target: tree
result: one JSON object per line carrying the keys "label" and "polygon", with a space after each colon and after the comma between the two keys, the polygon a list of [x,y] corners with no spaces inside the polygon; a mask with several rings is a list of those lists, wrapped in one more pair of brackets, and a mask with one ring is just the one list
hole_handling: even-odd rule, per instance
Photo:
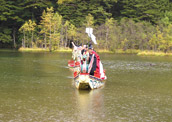
{"label": "tree", "polygon": [[42,45],[45,45],[41,47],[45,47],[46,50],[47,46],[47,35],[46,22],[46,14],[45,10],[44,10],[41,17],[42,21],[41,19],[40,24],[38,27],[40,28],[40,35],[43,34],[44,38],[43,36],[44,40],[43,38],[44,41],[44,44]]}
{"label": "tree", "polygon": [[160,42],[159,48],[161,48],[159,49],[165,52],[165,53],[169,51],[172,46],[172,24],[169,24],[164,30],[163,38]]}
{"label": "tree", "polygon": [[1,32],[0,33],[0,42],[7,43],[11,42],[12,40],[11,35],[10,35],[12,31],[11,30],[11,29],[3,27],[0,27]]}
{"label": "tree", "polygon": [[58,0],[57,3],[60,4],[64,3],[65,2],[71,2],[75,0]]}
{"label": "tree", "polygon": [[69,26],[67,34],[68,32],[68,38],[74,42],[76,38],[77,32],[76,34],[77,29],[74,25],[70,23]]}
{"label": "tree", "polygon": [[89,13],[87,17],[86,15],[85,24],[85,26],[88,27],[93,27],[94,25],[94,17],[90,14]]}
{"label": "tree", "polygon": [[23,35],[22,43],[22,47],[24,47],[25,49],[26,45],[26,35],[27,37],[26,33],[28,32],[28,28],[29,26],[27,20],[21,27],[19,30]]}
{"label": "tree", "polygon": [[35,22],[31,20],[29,20],[28,23],[28,31],[30,35],[31,33],[31,47],[33,47],[33,37],[35,29],[36,25],[37,26]]}
{"label": "tree", "polygon": [[49,49],[51,52],[52,48],[52,38],[53,26],[53,22],[54,10],[52,6],[51,8],[47,8],[46,11],[44,11],[41,18],[42,18],[40,25],[41,23],[41,26],[40,27],[44,30],[40,33],[44,33],[45,35],[45,42],[47,37],[49,38]]}
{"label": "tree", "polygon": [[122,8],[121,13],[123,17],[124,17],[124,16],[129,18],[133,18],[136,21],[144,20],[152,22],[153,24],[157,24],[158,20],[163,17],[164,13],[164,12],[169,10],[169,1],[167,0],[145,0],[147,1],[143,0],[122,0],[121,2],[123,10]]}
{"label": "tree", "polygon": [[108,40],[110,33],[111,35],[113,34],[109,31],[112,31],[114,25],[114,21],[113,18],[109,18],[111,19],[106,19],[105,25],[106,33],[105,44],[105,48],[108,49],[108,41],[110,40]]}
{"label": "tree", "polygon": [[172,23],[172,11],[166,11],[163,18],[161,19],[160,23],[161,23],[165,26],[167,26]]}
{"label": "tree", "polygon": [[18,23],[22,21],[22,19],[17,15],[20,9],[16,7],[15,1],[4,0],[0,0],[1,5],[0,6],[0,14],[1,12],[0,19],[0,32],[1,38],[0,36],[0,41],[4,43],[10,43],[12,40],[13,37],[13,43],[15,48],[16,46],[15,36],[16,32],[16,23]]}
{"label": "tree", "polygon": [[[43,0],[25,0],[27,1],[17,0],[13,1],[9,0],[0,0],[1,3],[0,8],[0,14],[1,12],[0,19],[0,24],[1,28],[0,31],[1,37],[5,38],[3,40],[7,39],[5,40],[7,41],[2,41],[0,40],[3,43],[9,43],[7,44],[15,47],[20,45],[20,38],[19,29],[24,23],[30,19],[32,19],[32,21],[39,22],[40,20],[40,16],[43,10],[47,7],[53,5],[58,5],[52,3],[57,3],[52,1],[47,0],[41,1]],[[8,28],[8,32],[7,34],[7,30]],[[11,43],[12,41],[13,39],[13,43]],[[8,36],[8,40],[7,38]]]}
{"label": "tree", "polygon": [[25,24],[23,24],[19,30],[23,35],[23,39],[22,46],[25,47],[26,39],[26,35],[27,37],[27,42],[28,46],[33,47],[33,37],[36,25],[37,24],[33,21],[29,20],[30,21],[26,21]]}
{"label": "tree", "polygon": [[66,39],[65,44],[65,48],[67,46],[68,40],[68,29],[70,24],[71,23],[67,20],[64,25],[65,31],[65,41]]}
{"label": "tree", "polygon": [[60,30],[62,23],[62,16],[60,15],[56,12],[53,16],[52,21],[53,31],[52,35],[52,39],[53,43],[52,41],[54,48],[56,45],[59,49],[60,37]]}
{"label": "tree", "polygon": [[155,51],[157,51],[159,46],[159,43],[163,41],[164,39],[163,38],[163,34],[160,30],[158,25],[156,28],[156,33],[154,34],[153,35],[151,39],[149,40],[149,44],[151,48]]}
{"label": "tree", "polygon": [[[89,14],[91,14],[95,19],[95,23],[96,25],[100,25],[100,24],[104,23],[106,18],[111,17],[112,14],[108,12],[107,12],[109,9],[106,10],[107,6],[105,9],[104,5],[105,7],[107,3],[106,4],[105,0],[99,0],[97,1],[93,0],[87,1],[89,0],[75,0],[69,1],[71,0],[67,0],[59,4],[58,8],[58,12],[61,13],[61,14],[65,20],[71,20],[69,21],[77,27],[82,26],[85,20],[85,17]],[[112,4],[114,3],[114,1],[116,0],[112,0],[113,2],[108,2]],[[108,5],[110,5],[109,3]]]}

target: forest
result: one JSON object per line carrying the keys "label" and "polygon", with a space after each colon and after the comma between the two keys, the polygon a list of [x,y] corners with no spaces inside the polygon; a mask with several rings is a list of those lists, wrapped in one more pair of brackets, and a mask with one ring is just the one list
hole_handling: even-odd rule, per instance
{"label": "forest", "polygon": [[51,50],[57,50],[60,48],[64,48],[71,47],[71,42],[75,42],[76,45],[85,44],[91,41],[88,36],[85,32],[85,27],[90,27],[94,28],[93,33],[96,37],[98,44],[98,48],[113,51],[117,49],[128,50],[126,49],[147,50],[168,52],[172,52],[172,2],[168,0],[57,0],[17,0],[13,1],[9,0],[0,0],[1,3],[0,8],[0,48],[13,48],[17,49],[21,47],[26,48],[43,48]]}

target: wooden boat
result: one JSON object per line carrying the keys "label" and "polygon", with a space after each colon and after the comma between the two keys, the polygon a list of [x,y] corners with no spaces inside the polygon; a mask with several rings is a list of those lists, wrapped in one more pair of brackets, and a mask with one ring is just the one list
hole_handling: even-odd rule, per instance
{"label": "wooden boat", "polygon": [[88,74],[89,73],[81,73],[77,74],[77,72],[74,72],[74,82],[77,89],[81,89],[85,90],[90,89],[96,89],[104,86],[105,82],[105,80],[99,78]]}
{"label": "wooden boat", "polygon": [[[73,44],[75,43],[72,43],[74,47],[72,54],[72,58],[73,60],[68,61],[68,65],[70,70],[74,71],[74,82],[77,89],[96,89],[104,86],[105,82],[105,80],[100,78],[102,78],[102,77],[106,79],[105,72],[104,70],[103,72],[103,67],[100,61],[99,61],[101,65],[100,66],[102,70],[99,71],[101,72],[94,72],[94,76],[90,75],[89,74],[90,71],[89,70],[91,69],[92,65],[90,67],[89,64],[87,62],[88,60],[87,59],[89,55],[88,52],[81,55],[81,49],[80,49]],[[103,73],[104,71],[104,75]]]}

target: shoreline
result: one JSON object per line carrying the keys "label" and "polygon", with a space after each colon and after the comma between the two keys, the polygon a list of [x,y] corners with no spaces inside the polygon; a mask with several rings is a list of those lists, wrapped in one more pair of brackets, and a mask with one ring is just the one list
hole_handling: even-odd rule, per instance
{"label": "shoreline", "polygon": [[[19,48],[18,51],[21,52],[50,52],[49,49],[47,48],[48,49],[40,48]],[[63,49],[65,48],[61,48],[57,50],[52,50],[51,52],[67,52],[71,53],[72,51],[73,50],[69,48]]]}
{"label": "shoreline", "polygon": [[160,51],[159,52],[151,51],[141,51],[136,55],[141,56],[172,56],[172,52],[165,53]]}
{"label": "shoreline", "polygon": [[[96,49],[96,52],[101,53],[117,54],[134,54],[140,56],[172,56],[172,52],[165,53],[160,51],[159,52],[151,51],[147,50],[143,51],[132,49],[125,50],[125,51],[121,49],[116,49],[113,51],[101,49]],[[49,49],[47,48],[48,49],[40,48],[19,48],[18,50],[16,49],[0,49],[0,52],[12,52],[10,51],[15,52],[50,52]],[[67,53],[71,53],[72,51],[72,49],[68,48],[64,49],[66,48],[61,48],[57,50],[52,50],[51,52],[56,52],[60,53],[62,52]]]}

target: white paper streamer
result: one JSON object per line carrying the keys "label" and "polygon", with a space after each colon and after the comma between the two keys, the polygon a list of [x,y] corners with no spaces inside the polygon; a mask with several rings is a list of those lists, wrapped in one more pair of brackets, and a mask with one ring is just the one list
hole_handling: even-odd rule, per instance
{"label": "white paper streamer", "polygon": [[96,38],[93,34],[93,28],[86,28],[86,32],[91,39],[94,43],[95,44],[97,44],[96,39]]}

